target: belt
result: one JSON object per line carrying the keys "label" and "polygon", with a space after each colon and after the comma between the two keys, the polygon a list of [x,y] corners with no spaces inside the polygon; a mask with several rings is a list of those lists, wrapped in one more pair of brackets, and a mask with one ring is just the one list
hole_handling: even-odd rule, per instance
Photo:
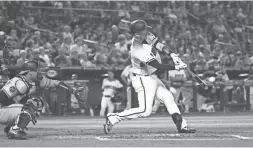
{"label": "belt", "polygon": [[155,74],[155,72],[152,72],[154,73],[144,75],[133,73],[133,76],[138,76],[136,75],[143,76],[149,76]]}
{"label": "belt", "polygon": [[111,98],[111,96],[109,95],[104,95],[104,97]]}

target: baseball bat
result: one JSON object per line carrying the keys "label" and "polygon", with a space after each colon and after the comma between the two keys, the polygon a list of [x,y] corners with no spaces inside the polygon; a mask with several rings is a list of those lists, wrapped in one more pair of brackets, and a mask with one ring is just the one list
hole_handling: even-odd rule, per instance
{"label": "baseball bat", "polygon": [[196,82],[197,81],[198,84],[205,90],[209,89],[208,88],[208,85],[201,79],[200,79],[198,75],[194,74],[188,67],[186,68],[189,73],[193,78]]}
{"label": "baseball bat", "polygon": [[131,22],[127,20],[121,19],[120,21],[124,23],[130,24]]}
{"label": "baseball bat", "polygon": [[130,109],[131,107],[131,99],[132,93],[131,88],[132,90],[131,86],[128,86],[127,89],[127,109]]}
{"label": "baseball bat", "polygon": [[83,39],[83,41],[88,43],[95,44],[106,47],[108,47],[108,45],[101,43],[100,43],[96,41],[89,40],[85,39]]}

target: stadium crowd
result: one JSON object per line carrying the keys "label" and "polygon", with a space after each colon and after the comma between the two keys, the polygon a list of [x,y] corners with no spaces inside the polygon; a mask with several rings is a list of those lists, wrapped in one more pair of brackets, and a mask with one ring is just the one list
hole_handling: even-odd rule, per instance
{"label": "stadium crowd", "polygon": [[[0,24],[1,28],[0,37],[1,43],[0,43],[2,59],[0,64],[17,65],[24,63],[27,59],[42,58],[48,66],[71,67],[81,66],[85,69],[104,69],[115,67],[122,69],[129,64],[129,58],[128,54],[132,35],[129,34],[128,25],[125,20],[131,21],[137,19],[143,19],[152,27],[151,32],[158,36],[161,41],[167,45],[183,59],[186,63],[191,64],[199,68],[234,67],[244,67],[251,66],[253,62],[252,41],[253,43],[253,16],[251,15],[253,10],[253,3],[244,1],[228,1],[224,2],[218,1],[189,1],[185,2],[179,1],[164,1],[158,2],[130,1],[124,2],[106,1],[102,2],[90,1],[80,1],[76,2],[68,1],[29,1],[25,2],[13,1],[0,1]],[[114,27],[115,24],[119,30],[116,42],[112,42]],[[107,47],[89,43],[84,41],[83,39],[93,40],[108,45]],[[168,63],[171,61],[168,55],[161,55],[164,63]],[[4,47],[4,41],[6,38],[11,41],[9,47]]]}
{"label": "stadium crowd", "polygon": [[[236,67],[248,66],[252,64],[253,60],[251,49],[253,37],[252,32],[253,27],[252,6],[252,2],[193,2],[189,1],[185,2],[164,1],[160,2],[100,2],[87,2],[83,1],[75,2],[68,1],[62,2],[53,1],[13,2],[1,2],[1,7],[0,25],[3,32],[11,38],[13,45],[8,48],[7,54],[15,58],[8,63],[11,64],[21,64],[26,59],[31,59],[38,56],[46,62],[48,66],[81,66],[84,68],[95,68],[124,67],[128,57],[129,42],[131,37],[127,30],[127,24],[119,21],[122,19],[129,20],[140,18],[145,20],[153,27],[151,31],[155,34],[174,51],[178,53],[188,63],[195,63],[200,67],[209,67],[215,64],[219,66]],[[83,39],[87,39],[97,41],[104,43],[111,43],[112,33],[112,25],[117,25],[120,29],[120,33],[115,44],[110,44],[109,48],[90,44],[83,41]],[[163,58],[165,62],[167,58],[164,54]],[[52,9],[52,7],[57,8],[66,8],[64,9]],[[84,9],[84,11],[79,10]]]}

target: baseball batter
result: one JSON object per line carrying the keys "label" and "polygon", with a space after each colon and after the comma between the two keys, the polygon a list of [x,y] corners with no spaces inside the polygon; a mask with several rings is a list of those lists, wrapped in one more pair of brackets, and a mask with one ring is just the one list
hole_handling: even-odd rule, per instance
{"label": "baseball batter", "polygon": [[105,114],[106,109],[108,108],[108,113],[113,113],[114,109],[114,104],[113,104],[111,99],[113,98],[118,88],[119,89],[123,87],[123,86],[120,82],[120,81],[114,78],[114,74],[112,70],[111,72],[109,69],[108,74],[108,78],[105,78],[102,83],[103,97],[102,95],[101,105],[100,116],[104,116]]}
{"label": "baseball batter", "polygon": [[[133,35],[132,43],[131,48],[131,58],[133,73],[132,84],[138,96],[139,107],[126,110],[122,112],[118,113],[108,113],[106,119],[106,123],[104,126],[104,131],[107,135],[112,128],[116,124],[123,120],[149,116],[152,112],[152,108],[153,102],[155,98],[165,105],[168,111],[172,116],[172,118],[177,128],[178,132],[183,133],[195,133],[196,130],[187,126],[186,120],[182,118],[181,114],[175,102],[172,94],[165,86],[158,77],[154,74],[157,69],[168,70],[177,70],[184,69],[188,66],[180,60],[176,54],[170,52],[166,46],[158,42],[158,38],[153,35],[147,31],[148,26],[145,21],[141,20],[134,20],[130,26],[130,30]],[[157,59],[155,52],[151,52],[153,48],[164,52],[170,54],[175,64],[176,65],[169,65],[161,64]]]}
{"label": "baseball batter", "polygon": [[39,68],[39,62],[35,61],[30,61],[22,65],[22,70],[18,76],[16,76],[7,82],[0,91],[0,103],[2,107],[0,110],[0,124],[6,125],[4,130],[7,135],[9,139],[17,139],[15,138],[21,139],[25,138],[26,134],[23,129],[26,129],[31,120],[33,124],[37,123],[36,116],[38,116],[37,112],[42,110],[44,104],[42,98],[34,97],[27,100],[23,100],[19,101],[24,103],[22,104],[15,104],[14,98],[20,96],[26,96],[35,92],[36,88],[35,84],[38,86],[45,88],[56,87],[60,87],[68,90],[72,93],[76,95],[77,91],[63,83],[59,81],[49,79],[42,75]]}

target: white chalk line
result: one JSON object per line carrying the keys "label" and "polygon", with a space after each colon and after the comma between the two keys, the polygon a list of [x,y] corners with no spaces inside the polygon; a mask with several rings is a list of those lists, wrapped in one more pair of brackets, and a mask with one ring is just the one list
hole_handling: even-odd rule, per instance
{"label": "white chalk line", "polygon": [[[121,138],[118,136],[104,136],[86,135],[72,135],[54,136],[47,136],[43,138],[48,139],[64,140],[71,139],[96,139],[100,141],[115,141],[119,140],[124,141],[135,141],[139,140],[144,141],[202,141],[221,140],[252,140],[253,138],[253,137],[249,137],[238,135],[215,135],[213,136],[219,136],[215,138],[212,137],[213,135],[210,135],[209,136],[209,138],[201,138],[198,137],[192,138],[189,133],[189,135],[179,134],[146,134],[138,137],[132,138]],[[159,138],[154,136],[166,136],[169,138]],[[201,136],[201,135],[193,135],[194,136]],[[208,136],[208,135],[203,135],[202,136]],[[185,138],[188,136],[190,138]],[[149,137],[154,137],[152,138],[147,138]]]}
{"label": "white chalk line", "polygon": [[[248,122],[244,123],[208,123],[210,124],[202,123],[191,123],[190,126],[195,127],[213,127],[217,128],[230,127],[244,127],[253,126],[253,124],[251,123]],[[145,123],[144,125],[142,124],[119,124],[114,128],[134,128],[132,129],[141,128],[174,128],[175,126],[174,124],[170,124],[162,123],[161,124],[157,123],[158,124]],[[73,125],[66,125],[68,124],[54,126],[50,125],[41,124],[37,124],[34,128],[44,128],[57,129],[68,128],[66,129],[75,128],[91,129],[95,128],[94,129],[100,128],[102,127],[102,123],[101,125],[77,125],[79,124]],[[55,125],[54,123],[53,125]]]}
{"label": "white chalk line", "polygon": [[191,138],[193,139],[185,138],[169,138],[171,139],[165,138],[154,138],[156,139],[152,138],[153,139],[149,138],[136,138],[132,139],[122,138],[113,138],[99,137],[95,137],[97,140],[102,141],[120,141],[118,140],[123,141],[210,141],[219,140],[217,141],[224,140],[235,140],[235,138],[221,138],[223,139],[215,138],[207,138],[197,139]]}
{"label": "white chalk line", "polygon": [[[96,137],[94,138],[100,141],[131,141],[162,141],[212,141],[219,140],[217,141],[224,140],[252,140],[253,138],[253,137],[248,137],[237,135],[216,135],[214,136],[218,136],[227,137],[225,138],[219,138],[221,137],[213,138],[199,138],[201,139],[195,138],[134,138],[132,139],[128,138],[124,138],[108,137]],[[171,134],[171,137],[173,137],[172,135],[174,134]],[[175,137],[177,137],[177,136],[173,136]],[[167,135],[169,135],[168,133]],[[149,137],[148,135],[147,137]]]}
{"label": "white chalk line", "polygon": [[233,137],[244,140],[252,140],[253,138],[253,137],[247,137],[239,135],[230,135]]}
{"label": "white chalk line", "polygon": [[57,139],[61,140],[68,139],[94,139],[95,136],[89,135],[65,135],[61,136],[58,135],[54,136],[46,136],[43,138],[48,139]]}
{"label": "white chalk line", "polygon": [[[88,120],[42,120],[38,122],[42,124],[91,124],[102,123],[106,121],[104,120],[94,120],[96,121]],[[207,122],[205,123],[212,122],[218,123],[220,122],[222,123],[230,121],[231,122],[235,122],[240,123],[238,118],[232,119],[226,120],[228,119],[191,119],[186,118],[185,119],[190,121],[188,122],[194,122],[192,123],[198,122],[196,123],[203,122]],[[150,120],[151,119],[145,120],[147,119],[142,120],[138,120],[124,121],[124,123],[157,123],[167,123],[171,122],[171,118],[162,119],[156,118],[158,119]],[[242,120],[246,122],[253,121],[253,119],[248,118],[245,118]]]}

